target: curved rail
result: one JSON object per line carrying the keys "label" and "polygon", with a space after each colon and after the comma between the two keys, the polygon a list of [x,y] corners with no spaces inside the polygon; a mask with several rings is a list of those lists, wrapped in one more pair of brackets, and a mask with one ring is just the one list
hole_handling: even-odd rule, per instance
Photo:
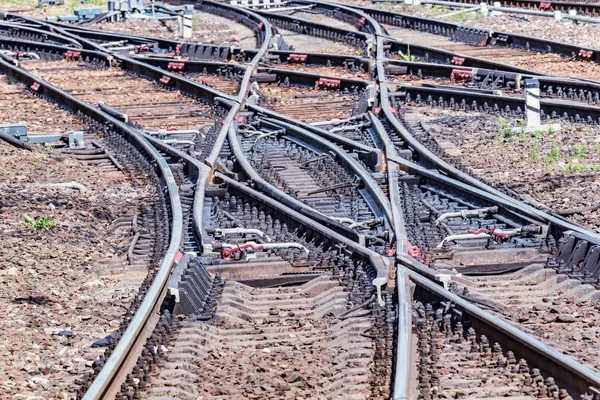
{"label": "curved rail", "polygon": [[0,68],[8,75],[26,84],[30,85],[36,82],[40,84],[39,93],[52,99],[74,111],[79,111],[102,123],[107,123],[111,125],[130,141],[134,142],[153,162],[164,181],[168,192],[171,211],[171,221],[169,246],[157,273],[141,304],[132,318],[131,322],[123,334],[119,342],[104,366],[88,390],[85,399],[100,399],[110,390],[110,385],[120,373],[130,356],[135,343],[139,341],[148,330],[149,317],[156,311],[160,304],[175,258],[183,237],[182,229],[183,225],[181,204],[177,185],[171,171],[163,157],[142,137],[130,127],[61,90],[43,81],[23,70],[0,59]]}
{"label": "curved rail", "polygon": [[[547,364],[555,376],[564,376],[580,391],[586,386],[600,386],[600,377],[592,371],[525,334],[518,329],[432,283],[439,273],[408,256],[408,244],[398,194],[398,171],[402,169],[500,205],[511,212],[549,223],[563,231],[571,230],[600,243],[600,236],[526,205],[452,167],[416,140],[391,110],[385,76],[386,48],[390,41],[385,32],[368,11],[320,1],[299,0],[294,2],[316,4],[329,10],[340,9],[364,19],[367,33],[351,33],[366,40],[377,39],[374,43],[376,78],[380,85],[379,101],[384,116],[414,150],[448,177],[399,157],[379,119],[371,111],[369,115],[381,137],[384,157],[378,157],[388,173],[389,200],[361,165],[338,146],[361,150],[358,144],[331,137],[330,133],[257,106],[248,105],[247,110],[267,116],[268,121],[284,127],[310,142],[333,152],[364,181],[370,194],[380,205],[393,232],[396,243],[396,269],[395,283],[389,280],[390,267],[388,259],[356,242],[355,238],[332,220],[291,197],[285,198],[281,192],[259,177],[243,154],[236,132],[236,125],[249,90],[252,74],[256,72],[259,61],[268,53],[273,35],[265,14],[272,18],[273,14],[252,12],[238,7],[206,0],[195,7],[206,7],[244,15],[258,31],[262,41],[260,49],[247,51],[254,56],[247,66],[238,97],[227,96],[215,90],[126,55],[89,52],[105,59],[112,56],[125,68],[155,79],[166,76],[172,79],[176,88],[210,102],[223,104],[229,110],[212,150],[203,163],[126,125],[4,60],[0,60],[0,68],[28,84],[41,83],[43,94],[75,110],[79,110],[101,122],[108,122],[140,147],[154,162],[167,187],[173,214],[169,247],[154,281],[122,338],[84,398],[97,399],[117,389],[122,374],[135,353],[133,344],[148,336],[152,329],[152,316],[161,303],[169,275],[182,238],[182,213],[177,186],[168,165],[156,148],[188,163],[196,182],[194,201],[194,229],[201,238],[206,236],[202,223],[202,211],[204,203],[204,188],[213,176],[242,192],[269,205],[320,233],[346,246],[372,263],[371,277],[381,304],[383,287],[387,284],[389,289],[395,286],[398,309],[393,399],[408,399],[411,339],[411,307],[409,281],[439,297],[453,302],[504,342],[509,342],[540,365]],[[228,138],[232,150],[242,168],[260,192],[217,171],[219,154]],[[62,27],[57,29],[76,37],[83,29]],[[39,44],[50,51],[60,52],[63,47]],[[341,35],[340,30],[322,25],[312,25]],[[95,35],[86,30],[84,44]],[[435,53],[441,59],[448,53]],[[363,149],[380,153],[381,149]],[[425,55],[431,49],[421,48]]]}

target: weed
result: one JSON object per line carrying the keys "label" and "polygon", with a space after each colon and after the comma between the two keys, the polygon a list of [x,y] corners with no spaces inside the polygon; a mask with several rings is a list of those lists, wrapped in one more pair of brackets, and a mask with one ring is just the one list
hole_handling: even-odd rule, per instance
{"label": "weed", "polygon": [[405,54],[400,50],[399,49],[398,54],[404,61],[408,61],[411,62],[416,60],[416,57],[410,54],[410,45],[407,45],[407,54]]}
{"label": "weed", "polygon": [[553,139],[552,143],[552,147],[550,153],[547,158],[548,163],[551,164],[555,163],[555,162],[559,161],[561,155],[560,148],[556,139]]}
{"label": "weed", "polygon": [[451,16],[450,17],[451,20],[457,22],[462,22],[466,20],[475,20],[483,18],[483,15],[478,12],[470,12],[472,13],[460,12],[462,13],[455,14]]}
{"label": "weed", "polygon": [[500,134],[506,134],[506,132],[510,132],[510,127],[506,120],[502,117],[500,116],[498,119],[498,121],[500,125]]}
{"label": "weed", "polygon": [[536,138],[531,150],[530,157],[531,161],[536,161],[539,159],[540,153],[539,140]]}
{"label": "weed", "polygon": [[48,230],[53,229],[56,225],[56,220],[46,215],[44,215],[37,220],[30,216],[24,214],[25,227],[33,227],[39,230],[40,229]]}
{"label": "weed", "polygon": [[47,161],[48,157],[46,154],[43,154],[38,157],[33,159],[33,163],[37,164],[38,163],[42,163],[46,161]]}
{"label": "weed", "polygon": [[580,164],[577,162],[570,162],[563,167],[563,172],[568,173],[572,173],[579,172],[587,170],[589,166],[585,164]]}
{"label": "weed", "polygon": [[589,149],[587,145],[575,145],[575,158],[576,158],[581,161],[581,160],[585,159],[589,151]]}

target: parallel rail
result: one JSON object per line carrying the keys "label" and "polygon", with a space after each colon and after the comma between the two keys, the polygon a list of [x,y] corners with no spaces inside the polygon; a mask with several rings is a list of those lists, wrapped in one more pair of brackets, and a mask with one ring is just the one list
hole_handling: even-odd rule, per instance
{"label": "parallel rail", "polygon": [[[569,230],[595,244],[600,245],[600,236],[522,203],[455,169],[430,151],[413,137],[392,109],[389,99],[389,87],[385,75],[385,66],[396,63],[385,58],[385,46],[403,46],[390,40],[377,23],[368,19],[367,33],[352,33],[352,37],[373,45],[370,52],[375,54],[376,79],[381,85],[378,102],[382,117],[368,113],[380,134],[381,148],[373,148],[335,137],[327,131],[286,117],[258,106],[248,105],[246,110],[268,117],[270,122],[286,128],[290,135],[336,155],[350,169],[360,177],[391,225],[396,245],[396,276],[393,285],[389,280],[389,259],[341,234],[343,230],[323,216],[294,201],[254,173],[240,147],[236,136],[237,122],[249,92],[253,74],[263,72],[279,74],[298,84],[312,83],[318,76],[273,69],[257,70],[258,64],[267,54],[273,37],[266,19],[258,14],[237,7],[205,1],[209,7],[239,14],[255,23],[262,41],[259,50],[242,50],[253,59],[248,65],[236,67],[245,74],[238,96],[229,96],[165,70],[168,60],[157,59],[146,63],[144,59],[115,54],[111,55],[124,68],[155,80],[168,76],[173,83],[172,87],[210,102],[221,102],[229,110],[211,153],[201,162],[180,151],[146,135],[30,74],[4,59],[0,60],[2,72],[28,85],[39,83],[41,87],[39,93],[74,111],[79,111],[103,123],[109,123],[143,150],[156,164],[157,169],[167,184],[173,214],[169,247],[155,280],[117,347],[86,394],[85,399],[101,398],[117,390],[128,367],[135,360],[134,343],[141,343],[151,332],[152,316],[164,298],[166,284],[182,239],[182,214],[177,186],[166,162],[155,148],[184,161],[197,181],[194,202],[194,228],[200,238],[207,236],[201,224],[204,199],[204,188],[213,176],[251,197],[267,204],[326,237],[344,245],[369,262],[373,268],[372,281],[377,290],[380,301],[382,291],[395,285],[398,307],[393,399],[409,398],[409,386],[411,326],[411,305],[408,285],[410,281],[434,297],[452,302],[478,323],[478,329],[517,352],[535,365],[544,365],[545,371],[560,378],[581,394],[593,387],[600,387],[600,376],[587,368],[467,301],[443,289],[433,282],[440,279],[439,274],[408,255],[408,244],[397,185],[397,174],[403,171],[500,206],[520,218],[541,221],[551,226],[551,234],[558,237]],[[258,191],[233,179],[219,164],[219,154],[227,142],[242,168],[255,184]],[[400,157],[378,119],[384,119],[427,163],[427,168]],[[386,199],[382,191],[359,163],[345,152],[358,152],[362,162],[387,169],[390,198]],[[61,45],[2,38],[0,43],[14,47],[33,46],[52,54],[63,54],[70,49]],[[497,69],[532,76],[532,72],[474,59],[470,67]],[[424,63],[396,62],[411,68],[421,67],[432,74],[446,75],[449,68]],[[439,50],[411,47],[411,52],[445,61],[452,55]],[[314,29],[349,38],[348,32],[321,25],[312,25]],[[61,28],[88,40],[100,37],[79,28]],[[109,61],[109,55],[100,51],[82,50],[84,54]],[[442,89],[404,88],[415,92],[443,95]],[[265,13],[272,21],[290,23],[289,18]],[[325,64],[327,59],[320,55],[309,55],[311,62]],[[386,19],[371,9],[363,9],[357,16],[363,17],[362,11],[376,18]],[[303,4],[314,3],[327,8],[341,8],[324,2],[297,1]],[[190,69],[207,67],[201,62],[189,61]],[[564,80],[563,84],[586,86],[585,82]],[[363,84],[367,88],[372,82],[345,80],[349,84]],[[368,66],[368,57],[357,57],[356,61]],[[540,77],[550,84],[559,82],[553,77]],[[273,55],[282,58],[289,54],[277,50]],[[458,90],[453,96],[475,96]],[[594,108],[575,104],[577,111]],[[331,56],[333,60],[342,63],[342,57]]]}

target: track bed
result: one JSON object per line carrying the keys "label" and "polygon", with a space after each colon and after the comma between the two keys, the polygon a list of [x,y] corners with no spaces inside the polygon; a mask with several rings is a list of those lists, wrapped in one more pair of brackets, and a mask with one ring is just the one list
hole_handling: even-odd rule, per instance
{"label": "track bed", "polygon": [[[194,10],[192,22],[192,38],[186,41],[192,42],[221,45],[228,45],[245,48],[253,48],[257,45],[255,36],[252,30],[242,24],[223,17],[196,10]],[[173,20],[164,21],[152,20],[132,20],[127,21],[112,23],[107,22],[88,25],[88,28],[117,33],[129,34],[141,36],[156,37],[173,40],[183,40],[178,31],[177,21]]]}
{"label": "track bed", "polygon": [[[188,399],[194,399],[198,396],[246,398],[250,399],[314,397],[361,399],[370,398],[370,382],[372,378],[374,349],[371,340],[363,334],[373,328],[368,317],[344,319],[338,317],[345,309],[346,294],[338,282],[323,276],[299,287],[271,289],[254,288],[231,281],[226,282],[212,323],[184,322],[160,374],[153,381],[148,397],[159,399],[169,394]],[[176,390],[171,386],[177,382]]]}
{"label": "track bed", "polygon": [[210,112],[212,106],[203,104],[183,95],[177,91],[171,91],[146,79],[135,77],[118,68],[93,68],[85,63],[62,61],[50,61],[39,63],[31,63],[26,66],[32,73],[77,97],[93,105],[103,102],[110,106],[128,115],[132,121],[146,128],[161,129],[196,129],[213,123]]}
{"label": "track bed", "polygon": [[[516,192],[524,200],[544,210],[554,212],[592,229],[600,227],[598,212],[594,206],[600,202],[597,192],[596,176],[600,153],[595,138],[597,127],[579,123],[562,122],[560,132],[519,133],[518,128],[521,122],[515,118],[504,119],[493,115],[477,113],[453,113],[452,117],[442,110],[410,107],[404,118],[421,136],[421,141],[431,149],[441,149],[441,154],[446,160],[499,189],[508,188],[510,194]],[[496,165],[490,159],[495,159],[502,165],[518,166],[519,175]],[[505,132],[508,126],[517,129],[515,133]]]}
{"label": "track bed", "polygon": [[[595,63],[567,59],[555,54],[545,54],[530,52],[522,49],[510,48],[499,46],[488,46],[480,47],[454,42],[443,36],[408,29],[385,25],[391,36],[404,42],[416,44],[438,48],[460,54],[498,62],[526,69],[540,73],[569,77],[577,77],[595,80],[600,80],[600,65]],[[401,55],[391,55],[395,58],[401,59]]]}

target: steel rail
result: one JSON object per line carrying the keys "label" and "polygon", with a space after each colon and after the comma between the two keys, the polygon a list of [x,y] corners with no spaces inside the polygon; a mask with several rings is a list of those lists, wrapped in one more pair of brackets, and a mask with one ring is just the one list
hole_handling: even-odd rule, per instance
{"label": "steel rail", "polygon": [[[386,42],[384,46],[389,52],[396,53],[400,51],[406,54],[409,50],[411,55],[425,62],[453,65],[457,68],[468,67],[479,68],[531,75],[538,75],[543,76],[548,74],[540,73],[530,70],[481,58],[468,56],[463,54],[427,46],[423,46],[401,42],[385,36]],[[452,60],[456,58],[462,59],[460,65],[452,64]]]}
{"label": "steel rail", "polygon": [[356,151],[359,158],[367,165],[371,166],[375,170],[380,170],[383,164],[383,155],[381,149],[374,148],[333,133],[319,127],[311,125],[295,119],[292,119],[284,115],[268,109],[255,105],[248,104],[247,108],[265,115],[269,120],[283,122],[293,125],[315,134],[352,152]]}
{"label": "steel rail", "polygon": [[382,291],[382,287],[387,284],[389,271],[389,263],[387,259],[379,254],[359,244],[315,221],[292,209],[270,197],[266,194],[255,191],[243,184],[234,180],[217,171],[214,175],[233,187],[269,205],[279,211],[325,236],[330,238],[341,244],[346,246],[361,256],[369,260],[373,269],[370,272],[373,286],[377,289],[377,293],[379,304],[383,306]]}
{"label": "steel rail", "polygon": [[281,191],[261,177],[250,164],[243,152],[234,126],[230,126],[229,131],[229,143],[232,151],[242,169],[254,183],[257,188],[262,192],[267,194],[271,197],[276,199],[291,209],[313,220],[317,221],[324,226],[336,232],[340,232],[356,243],[359,239],[358,233],[345,225],[332,219],[300,201]]}
{"label": "steel rail", "polygon": [[372,177],[356,160],[351,157],[342,149],[338,146],[296,125],[293,125],[287,122],[279,121],[276,123],[285,128],[287,132],[286,134],[297,135],[313,144],[317,144],[320,147],[337,155],[342,163],[361,179],[364,183],[366,189],[376,202],[376,209],[372,204],[371,206],[377,213],[381,214],[385,217],[388,227],[392,222],[392,218],[391,211],[388,200]]}
{"label": "steel rail", "polygon": [[[542,0],[502,0],[498,2],[494,1],[492,5],[488,5],[488,10],[493,11],[495,10],[510,13],[519,13],[551,17],[555,17],[554,11],[568,12],[573,9],[578,13],[595,16],[600,15],[600,7],[597,3],[573,2],[566,1],[550,2],[546,2]],[[453,7],[468,7],[471,5],[480,5],[480,2],[476,0],[456,0],[452,1],[430,0],[423,0],[420,4],[426,4],[439,5]],[[592,19],[576,15],[567,14],[563,17],[584,22]],[[396,3],[403,4],[404,0],[392,0],[388,3]],[[374,3],[386,3],[386,0],[370,0]],[[500,3],[500,7],[495,6],[495,3]],[[547,10],[545,11],[537,11],[539,10]]]}
{"label": "steel rail", "polygon": [[[215,168],[218,155],[226,138],[227,128],[233,125],[233,121],[239,109],[240,105],[236,100],[245,98],[246,89],[240,91],[237,98],[229,98],[218,96],[213,96],[212,101],[217,101],[229,106],[230,110],[224,122],[220,133],[217,138],[211,153],[205,160],[205,165],[195,161],[190,164],[197,168],[197,176],[196,187],[193,204],[193,213],[194,229],[202,241],[206,236],[202,221],[202,211],[204,204],[204,187],[209,180],[211,172]],[[90,400],[102,398],[100,390],[109,387],[114,381],[117,369],[125,364],[115,362],[109,365],[110,358],[84,396],[84,400]],[[142,307],[145,303],[154,304],[156,308],[165,296],[170,270],[165,275],[161,275],[157,283],[158,274],[153,282],[151,289],[158,285],[155,291],[147,293],[143,300]],[[264,25],[264,35],[265,41],[259,52],[247,70],[251,71],[268,48],[271,36],[269,25]],[[125,333],[112,354],[118,361],[125,361],[123,356],[133,345],[133,341],[121,346]],[[145,318],[133,319],[128,327],[134,329],[139,325],[140,327],[148,321],[150,313],[144,313]],[[136,60],[121,58],[122,61],[128,61],[143,69],[143,64]],[[249,74],[245,75],[243,86],[247,88],[249,84]],[[195,87],[194,82],[186,79],[181,81],[183,85],[191,84]],[[182,226],[182,218],[181,207],[179,207],[178,221]],[[171,153],[181,156],[184,155],[172,148]],[[153,67],[155,73],[162,73],[160,69]],[[161,148],[167,150],[170,146],[162,144]],[[181,235],[178,242],[178,247],[183,239]],[[210,90],[212,92],[221,94],[217,91]],[[167,262],[166,257],[162,264]],[[152,333],[150,329],[148,336]]]}
{"label": "steel rail", "polygon": [[182,228],[183,226],[181,206],[177,184],[167,163],[161,155],[141,136],[134,129],[71,95],[38,78],[24,70],[5,61],[0,59],[0,69],[6,74],[27,85],[37,83],[41,86],[37,92],[65,106],[73,112],[79,111],[99,122],[110,125],[117,130],[129,141],[133,143],[152,160],[158,173],[163,179],[165,184],[171,211],[171,220],[169,245],[153,281],[131,321],[108,360],[88,390],[84,398],[88,400],[102,398],[110,389],[111,384],[121,372],[121,368],[132,355],[131,351],[135,342],[145,339],[143,333],[148,326],[149,318],[159,307],[175,258],[181,244],[183,236]]}
{"label": "steel rail", "polygon": [[[321,8],[334,12],[344,11],[345,14],[354,16],[359,24],[359,29],[366,29],[367,33],[377,36],[384,34],[384,31],[378,22],[368,14],[355,7],[340,3],[318,0],[293,0],[288,4],[314,4]],[[364,19],[364,22],[359,22]]]}
{"label": "steel rail", "polygon": [[[520,109],[524,112],[526,108],[524,96],[507,96],[480,92],[470,89],[458,87],[429,87],[423,86],[419,87],[408,85],[394,83],[388,85],[393,88],[395,86],[402,91],[398,95],[402,97],[406,96],[407,94],[411,95],[411,100],[420,95],[423,103],[427,103],[424,99],[430,97],[438,103],[441,99],[445,102],[449,102],[453,99],[458,104],[464,101],[469,108],[474,101],[480,107],[486,102],[490,108],[498,106],[501,111],[507,107],[512,111]],[[544,116],[561,117],[565,115],[572,117],[579,116],[580,120],[597,123],[600,122],[600,107],[580,103],[567,100],[551,99],[542,98],[540,101],[541,110]],[[391,92],[388,94],[393,97],[397,93]]]}
{"label": "steel rail", "polygon": [[[502,319],[487,312],[436,284],[416,272],[408,270],[407,274],[412,282],[439,298],[454,303],[470,316],[477,332],[485,335],[493,342],[498,342],[512,350],[517,357],[524,358],[531,364],[535,365],[546,374],[553,376],[557,380],[576,390],[581,394],[590,393],[590,387],[600,388],[600,375],[589,368],[549,346]],[[403,265],[412,265],[419,262],[408,260],[402,256],[398,261]]]}
{"label": "steel rail", "polygon": [[[328,237],[340,242],[355,250],[357,254],[368,259],[374,267],[372,271],[373,283],[380,296],[382,288],[388,281],[389,265],[385,258],[330,229],[323,225],[319,219],[313,220],[300,211],[296,211],[278,201],[277,197],[271,196],[271,189],[265,190],[258,186],[263,192],[259,193],[246,185],[236,181],[219,172],[214,172],[218,169],[217,160],[221,149],[228,135],[233,152],[245,171],[244,158],[235,131],[235,119],[246,96],[247,91],[235,98],[227,97],[211,89],[206,101],[218,102],[230,109],[213,150],[207,159],[202,163],[173,148],[154,139],[147,138],[146,146],[153,149],[152,145],[173,156],[186,161],[193,170],[192,177],[197,177],[196,192],[194,199],[194,223],[200,237],[204,237],[201,226],[204,197],[204,187],[209,181],[212,175],[238,190],[267,203],[307,225]],[[405,237],[402,215],[397,200],[392,198],[389,207],[388,218],[396,235],[398,268],[396,278],[397,301],[399,306],[393,399],[407,399],[410,349],[410,320],[411,312],[407,276],[421,287],[433,286],[432,293],[437,290],[443,295],[448,294],[433,283],[429,282],[427,278],[434,279],[437,272],[424,266],[417,261],[407,256],[402,237]],[[419,173],[427,179],[437,180],[445,185],[459,187],[479,197],[503,204],[509,210],[523,213],[534,219],[543,219],[535,209],[523,211],[524,204],[501,193],[489,194],[495,190],[472,179],[468,184],[454,180],[401,159],[388,138],[382,137],[385,150],[390,193],[399,193],[397,186],[397,176],[398,166],[404,169]],[[270,112],[271,121],[297,132],[303,131],[313,136],[319,143],[329,144],[322,132],[318,132],[302,123]],[[123,62],[133,70],[139,72],[143,70],[146,75],[156,78],[160,74],[164,75],[164,71],[155,67],[144,66],[142,61],[118,55],[117,59]],[[376,44],[376,60],[377,80],[385,83],[384,56],[384,43],[385,35],[382,34]],[[390,111],[387,89],[384,83],[380,94],[383,113],[395,128],[397,123],[401,124]],[[585,367],[581,366],[581,371],[575,373],[576,377],[572,379],[597,385],[596,377],[588,375]],[[254,72],[254,68],[267,52],[270,39],[262,53],[254,53],[253,61],[247,71]],[[520,343],[532,343],[527,335],[512,327],[519,335]],[[115,121],[121,129],[126,129],[141,140],[141,134],[119,122]],[[479,316],[482,311],[466,301],[469,313]],[[549,361],[555,354],[546,355],[545,350],[533,349],[534,357],[542,353]],[[488,324],[499,331],[503,321],[493,321]],[[429,160],[443,170],[436,155]],[[111,118],[88,106],[91,111],[106,119]],[[188,83],[184,78],[177,85],[185,88]],[[260,114],[260,108],[248,105],[248,108]],[[348,157],[338,146],[327,144],[338,149],[339,154]],[[578,234],[588,236],[590,232],[579,229]],[[416,270],[423,274],[425,278],[407,269],[410,268]],[[561,364],[558,368],[570,369],[569,364]],[[370,116],[375,124],[379,121],[371,112]],[[561,228],[567,229],[569,225],[561,221]],[[380,122],[377,131],[385,132]],[[381,192],[378,187],[372,187],[375,192]],[[263,114],[267,115],[270,111],[262,109]],[[426,148],[416,149],[423,155],[422,151]],[[36,82],[40,82],[37,78],[30,76]],[[88,391],[87,396],[95,396]],[[591,236],[595,241],[599,238]],[[110,383],[105,379],[105,385]],[[384,97],[388,103],[384,104]],[[478,189],[477,184],[483,186]]]}
{"label": "steel rail", "polygon": [[580,51],[591,52],[590,60],[600,63],[600,49],[551,40],[542,38],[502,31],[494,31],[483,28],[467,26],[447,21],[442,21],[431,18],[422,17],[369,7],[351,6],[373,16],[377,21],[400,27],[427,32],[452,38],[456,36],[459,41],[461,36],[457,36],[457,32],[477,32],[484,42],[477,45],[492,45],[522,48],[543,53],[554,53],[566,57],[579,57]]}
{"label": "steel rail", "polygon": [[[423,157],[439,169],[445,172],[459,181],[474,188],[478,188],[518,207],[524,212],[533,217],[540,218],[549,222],[565,230],[571,230],[584,233],[590,233],[588,230],[555,217],[517,200],[482,182],[459,170],[434,154],[416,139],[403,125],[397,117],[393,113],[387,97],[387,88],[383,84],[380,89],[382,109],[388,121],[401,136]],[[418,167],[409,161],[398,158],[397,163],[406,167],[417,168],[427,174],[424,168]],[[594,234],[592,236],[600,237],[600,235]]]}
{"label": "steel rail", "polygon": [[264,16],[268,21],[276,26],[285,25],[290,29],[299,33],[317,37],[326,37],[325,32],[331,33],[337,36],[338,40],[343,41],[351,45],[361,44],[366,54],[370,54],[375,41],[374,35],[358,31],[352,31],[310,21],[299,18],[264,12],[257,12]]}
{"label": "steel rail", "polygon": [[[448,80],[452,80],[452,74],[457,71],[469,71],[472,77],[478,76],[483,78],[487,75],[493,76],[494,78],[502,76],[504,81],[505,86],[509,83],[515,88],[520,90],[524,79],[536,78],[540,83],[540,89],[543,97],[562,99],[566,95],[570,101],[578,102],[590,105],[595,104],[600,104],[600,83],[581,79],[576,79],[553,76],[548,75],[544,76],[512,73],[502,71],[469,67],[429,63],[412,61],[392,60],[383,60],[385,75],[387,75],[387,66],[399,66],[405,68],[405,75],[413,75],[431,78],[440,78]],[[498,87],[499,90],[504,90],[505,88]]]}
{"label": "steel rail", "polygon": [[50,42],[59,43],[63,45],[78,48],[82,47],[81,43],[77,40],[68,36],[35,28],[29,26],[4,22],[0,22],[0,32],[4,32],[10,35],[10,33],[17,32],[21,34],[26,34],[30,36],[36,36],[43,40],[40,42]]}
{"label": "steel rail", "polygon": [[[59,93],[63,96],[68,97],[101,120],[111,121],[132,134],[154,157],[156,163],[168,184],[173,213],[172,220],[173,227],[171,241],[160,268],[142,302],[116,347],[85,395],[84,399],[98,399],[116,391],[115,387],[119,387],[121,379],[117,379],[128,360],[135,358],[132,352],[135,343],[143,342],[153,331],[148,325],[152,321],[150,317],[160,305],[166,293],[167,284],[175,256],[182,241],[182,211],[176,184],[167,163],[149,143],[135,130],[84,103],[25,72],[20,71],[34,82],[39,82],[44,88],[49,87],[49,93]],[[236,101],[246,96],[243,92],[236,98],[230,98],[215,90],[141,62],[122,55],[114,55],[126,69],[157,79],[162,76],[170,76],[175,83],[188,93],[213,101],[220,101],[230,105],[231,109],[225,121],[223,132],[226,134],[226,127],[231,124],[240,106]],[[194,200],[195,218],[202,218],[195,210],[201,211],[204,199],[204,191],[197,188]],[[266,41],[253,61],[255,65],[266,51],[271,37],[270,29],[265,23],[264,28]],[[198,167],[198,183],[208,182],[209,168]],[[205,162],[210,165],[214,165],[219,153],[214,150]],[[225,138],[224,134],[220,134],[214,148],[220,149]],[[195,230],[202,236],[203,230],[201,221],[195,220]],[[246,73],[246,88],[251,75]],[[6,61],[2,60],[2,63],[9,65]]]}

